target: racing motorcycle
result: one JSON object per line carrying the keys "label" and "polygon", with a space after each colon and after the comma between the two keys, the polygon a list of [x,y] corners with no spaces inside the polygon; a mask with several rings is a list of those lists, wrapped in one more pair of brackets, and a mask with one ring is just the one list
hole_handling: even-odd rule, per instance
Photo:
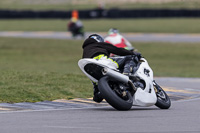
{"label": "racing motorcycle", "polygon": [[89,79],[98,84],[98,88],[103,98],[113,107],[118,110],[128,110],[132,108],[132,106],[139,106],[146,107],[155,105],[156,106],[161,109],[166,109],[170,108],[171,104],[171,103],[170,99],[166,93],[153,79],[153,72],[145,58],[141,58],[134,69],[134,73],[130,76],[129,76],[122,74],[123,70],[117,69],[111,66],[107,61],[103,60],[99,60],[93,59],[86,58],[78,60],[78,64],[79,66],[82,71]]}

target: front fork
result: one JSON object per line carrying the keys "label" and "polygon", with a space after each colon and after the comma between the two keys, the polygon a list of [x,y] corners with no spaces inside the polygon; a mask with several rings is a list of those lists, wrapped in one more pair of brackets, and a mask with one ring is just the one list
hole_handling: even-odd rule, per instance
{"label": "front fork", "polygon": [[156,91],[156,95],[158,98],[165,99],[166,99],[166,97],[163,91],[159,85],[155,82],[155,79],[153,82],[155,93]]}
{"label": "front fork", "polygon": [[157,93],[159,91],[163,91],[159,88],[161,87],[154,81],[156,80],[153,80],[153,84],[155,92]]}

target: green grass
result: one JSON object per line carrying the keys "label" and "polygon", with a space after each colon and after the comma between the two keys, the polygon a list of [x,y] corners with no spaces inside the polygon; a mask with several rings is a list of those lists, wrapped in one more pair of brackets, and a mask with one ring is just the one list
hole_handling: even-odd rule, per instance
{"label": "green grass", "polygon": [[[109,29],[113,27],[117,28],[122,32],[133,32],[154,33],[200,33],[200,19],[198,18],[173,18],[163,19],[159,18],[161,19],[102,19],[82,20],[85,28],[85,31],[102,32],[107,32],[108,30]],[[12,19],[10,20],[0,20],[0,31],[65,31],[67,30],[67,26],[66,26],[69,21],[70,20],[64,19],[33,19],[29,20],[25,19],[19,20]]]}
{"label": "green grass", "polygon": [[[53,1],[37,0],[1,0],[0,3],[0,9],[15,9],[20,10],[24,9],[41,10],[70,10],[77,9],[81,10],[86,9],[90,9],[97,8],[100,1],[94,0],[82,0],[74,2],[75,1],[69,0],[68,1],[64,0],[62,1],[60,0],[56,2],[52,0]],[[107,9],[112,8],[120,8],[124,9],[131,8],[153,8],[151,9],[160,8],[175,8],[194,9],[198,9],[200,6],[200,2],[197,0],[186,0],[177,2],[176,1],[172,2],[150,2],[152,1],[146,2],[133,2],[125,1],[127,2],[120,1],[122,2],[114,1],[108,1],[102,2],[105,4],[105,8]]]}
{"label": "green grass", "polygon": [[[92,86],[90,81],[80,70],[77,65],[78,60],[82,57],[82,50],[81,46],[83,42],[82,40],[64,40],[42,39],[33,39],[11,38],[0,38],[0,102],[32,102],[58,99],[84,98],[92,97]],[[200,57],[200,43],[189,44],[187,43],[136,43],[132,43],[143,55],[148,60],[150,65],[154,71],[154,76],[162,76],[166,77],[170,76],[175,77],[200,77],[200,73],[199,69],[200,63],[199,61]]]}
{"label": "green grass", "polygon": [[200,49],[200,43],[137,43],[139,44],[135,46],[140,50],[144,57],[146,57],[148,61],[154,72],[155,77],[156,76],[173,77],[200,77],[200,72],[198,71],[200,64],[198,60],[200,57],[200,52],[199,47]]}
{"label": "green grass", "polygon": [[81,58],[81,41],[72,41],[56,40],[34,39],[22,39],[4,38],[0,38],[0,65],[0,102],[22,102],[24,101],[31,102],[56,99],[63,98],[68,99],[76,97],[90,97],[91,95],[90,90],[92,89],[88,79],[81,73],[77,65],[78,60]]}
{"label": "green grass", "polygon": [[107,19],[85,21],[83,20],[84,25],[85,23],[86,30],[91,31],[107,31],[109,28],[114,27],[118,28],[121,32],[134,32],[153,33],[199,33],[200,31],[200,27],[199,22],[200,24],[200,19],[190,18],[191,19],[185,18],[179,18],[181,19],[175,18],[170,18],[166,19],[162,18],[154,19],[156,18],[152,19]]}

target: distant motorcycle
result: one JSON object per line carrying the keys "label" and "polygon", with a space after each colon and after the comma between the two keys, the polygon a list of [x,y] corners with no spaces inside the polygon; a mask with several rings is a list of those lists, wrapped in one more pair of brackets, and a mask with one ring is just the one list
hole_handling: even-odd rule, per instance
{"label": "distant motorcycle", "polygon": [[131,109],[132,106],[141,106],[146,107],[155,105],[161,109],[166,109],[170,108],[171,104],[171,103],[170,99],[166,93],[153,79],[153,72],[145,58],[140,58],[139,62],[135,68],[133,75],[129,76],[122,74],[122,70],[114,68],[108,64],[109,63],[104,60],[99,60],[86,58],[84,59],[80,59],[78,63],[78,64],[80,68],[86,76],[94,82],[98,83],[98,87],[101,94],[106,101],[113,107],[118,110],[127,110]]}
{"label": "distant motorcycle", "polygon": [[[73,22],[70,22],[68,25],[68,29],[71,33],[73,37],[76,37],[80,35],[80,36],[84,37],[84,28],[82,24],[80,21],[75,22],[77,23]],[[80,22],[81,24],[79,24]]]}

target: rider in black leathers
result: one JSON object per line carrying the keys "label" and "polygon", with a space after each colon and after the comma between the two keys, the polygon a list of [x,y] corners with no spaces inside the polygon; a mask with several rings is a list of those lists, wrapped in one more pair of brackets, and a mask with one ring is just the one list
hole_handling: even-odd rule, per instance
{"label": "rider in black leathers", "polygon": [[[85,40],[82,47],[83,49],[83,54],[82,58],[93,58],[98,59],[103,56],[104,57],[108,57],[106,58],[110,59],[109,57],[110,53],[116,54],[121,56],[117,58],[110,58],[114,61],[113,62],[117,63],[117,64],[119,68],[123,67],[123,74],[129,75],[132,72],[133,68],[136,64],[134,61],[134,57],[141,58],[141,54],[137,52],[130,51],[123,48],[119,48],[108,43],[104,42],[104,40],[101,36],[96,34],[92,34]],[[100,102],[104,99],[101,96],[96,83],[93,83],[94,87],[94,95],[93,100],[96,102]]]}

